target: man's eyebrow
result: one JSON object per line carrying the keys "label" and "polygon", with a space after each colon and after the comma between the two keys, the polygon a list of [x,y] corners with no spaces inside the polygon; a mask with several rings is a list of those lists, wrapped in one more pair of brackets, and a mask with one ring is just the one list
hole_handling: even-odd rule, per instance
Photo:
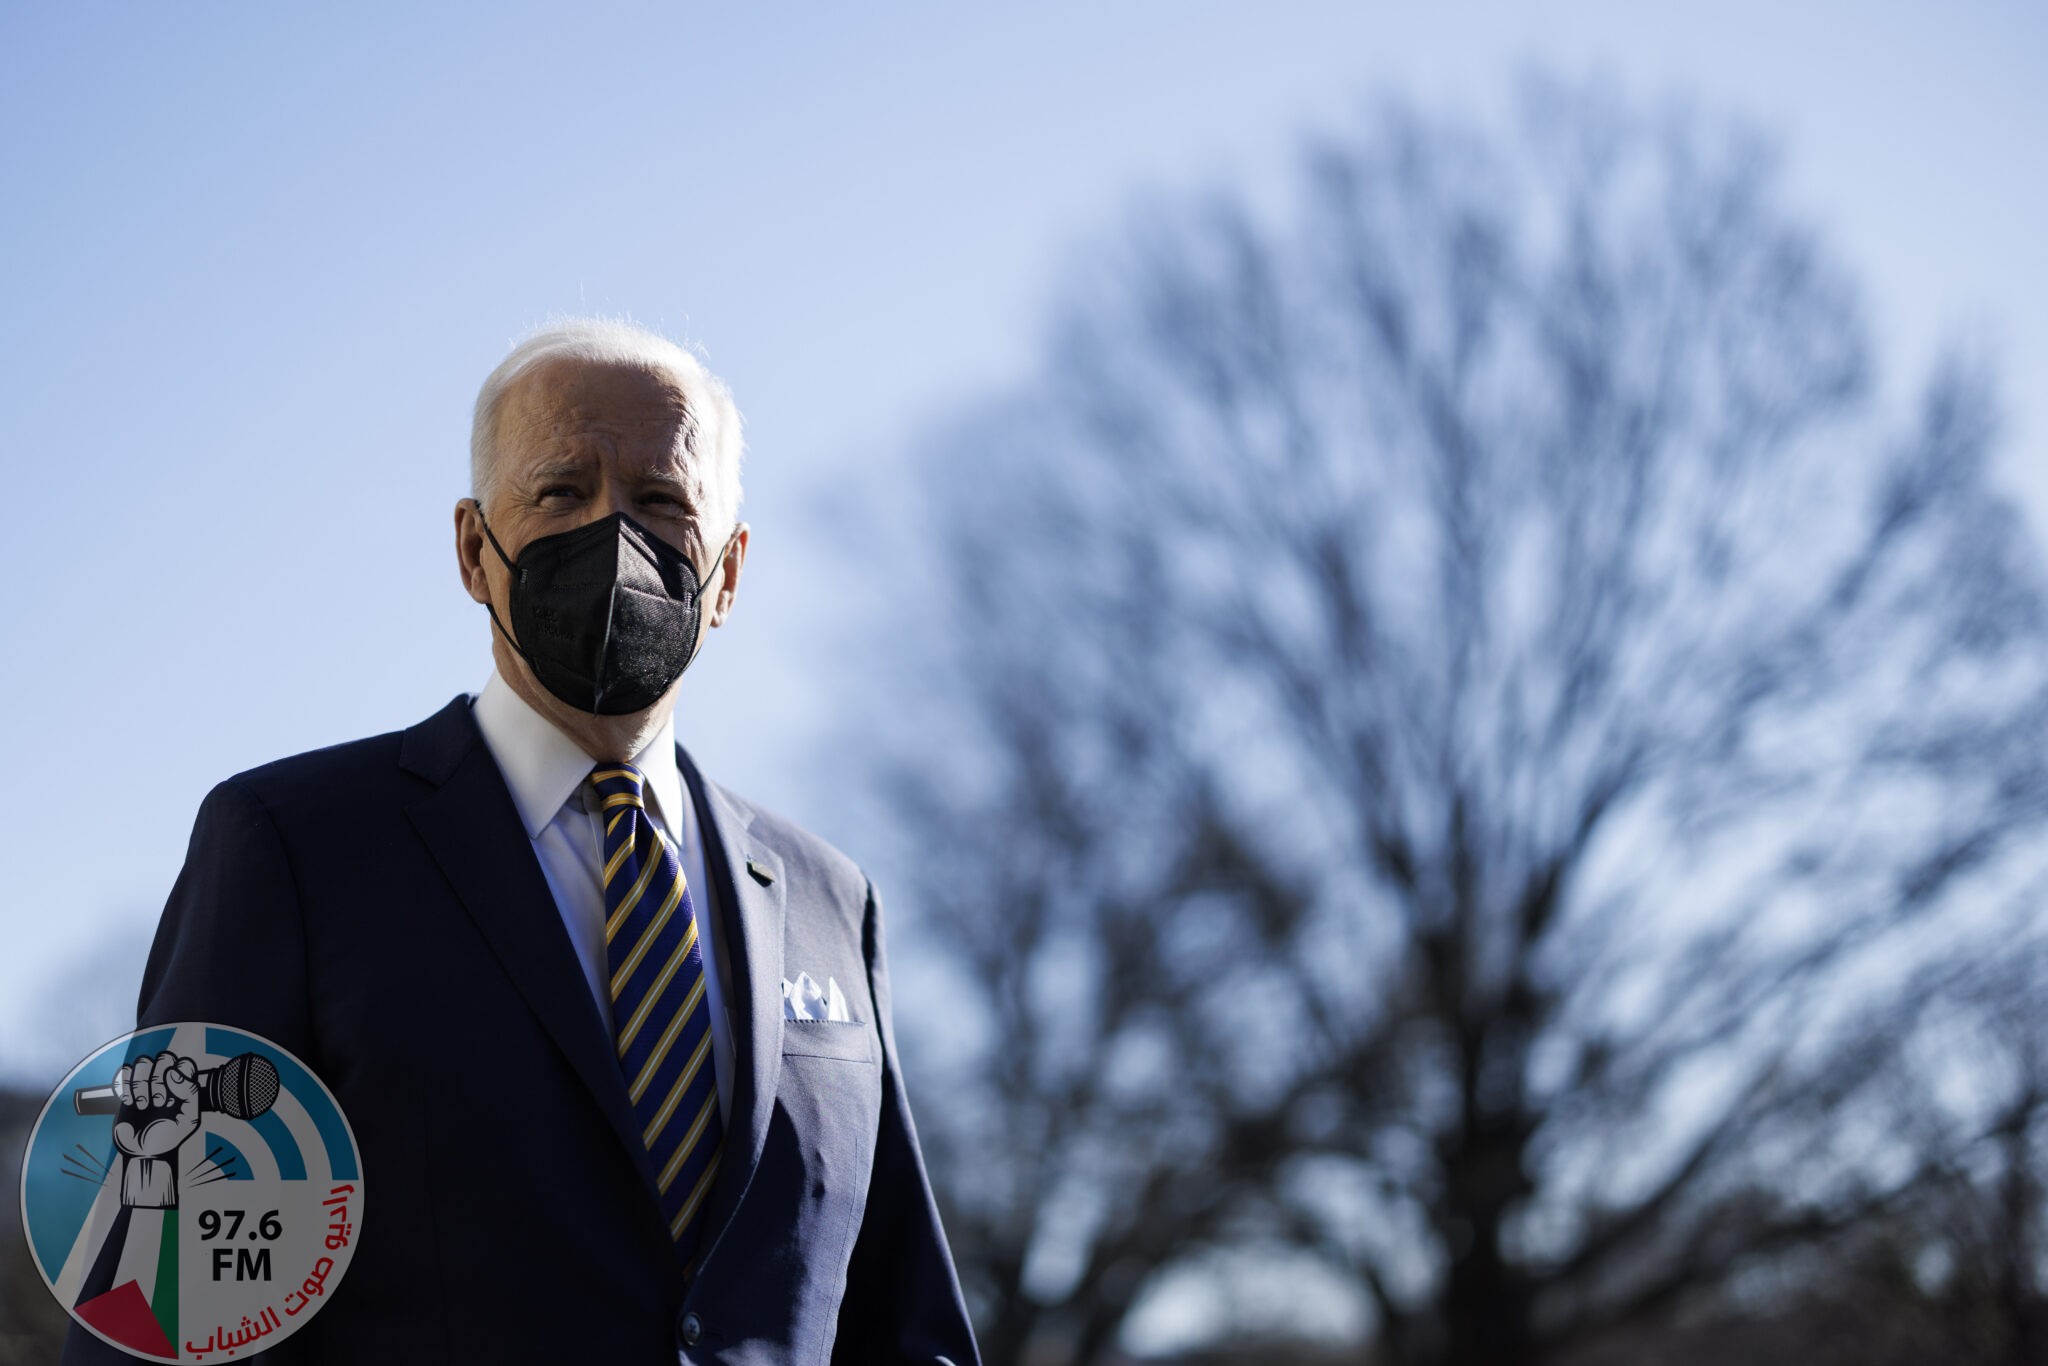
{"label": "man's eyebrow", "polygon": [[[557,479],[572,480],[587,477],[592,467],[591,461],[570,457],[552,459],[525,472],[523,482],[530,487],[542,485]],[[637,483],[662,487],[687,495],[694,492],[695,486],[693,482],[681,475],[663,470],[650,470],[634,477]]]}
{"label": "man's eyebrow", "polygon": [[526,475],[526,483],[539,483],[558,478],[575,478],[586,474],[591,466],[589,461],[570,458],[552,460],[529,470]]}

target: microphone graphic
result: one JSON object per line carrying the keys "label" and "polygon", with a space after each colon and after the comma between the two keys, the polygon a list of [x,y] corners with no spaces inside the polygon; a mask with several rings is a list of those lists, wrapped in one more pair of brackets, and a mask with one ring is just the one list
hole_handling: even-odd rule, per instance
{"label": "microphone graphic", "polygon": [[[252,1120],[269,1111],[280,1092],[280,1077],[272,1060],[251,1051],[228,1059],[216,1068],[201,1071],[198,1075],[199,1108],[240,1120]],[[80,1088],[74,1092],[74,1108],[78,1115],[115,1114],[121,1107],[112,1085]]]}

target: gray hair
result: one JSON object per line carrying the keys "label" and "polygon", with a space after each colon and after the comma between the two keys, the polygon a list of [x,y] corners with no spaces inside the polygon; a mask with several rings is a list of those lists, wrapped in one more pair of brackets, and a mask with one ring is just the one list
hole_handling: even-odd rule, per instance
{"label": "gray hair", "polygon": [[480,504],[487,503],[496,486],[495,449],[498,425],[505,396],[513,383],[535,365],[558,359],[643,367],[671,378],[684,396],[686,447],[704,491],[702,531],[714,545],[736,525],[741,497],[742,419],[727,386],[686,349],[662,335],[627,322],[596,318],[567,318],[550,322],[522,339],[484,381],[475,404],[471,440],[471,492]]}

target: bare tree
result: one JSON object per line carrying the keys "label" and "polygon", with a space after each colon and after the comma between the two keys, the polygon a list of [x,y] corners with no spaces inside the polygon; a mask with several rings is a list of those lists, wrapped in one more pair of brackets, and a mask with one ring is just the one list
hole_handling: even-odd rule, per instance
{"label": "bare tree", "polygon": [[1856,1117],[1950,953],[2009,919],[2044,804],[2042,620],[2029,544],[1985,472],[1996,428],[1984,379],[1952,363],[1903,416],[1881,398],[1852,283],[1779,199],[1768,148],[1742,129],[1553,88],[1532,92],[1512,133],[1491,134],[1396,107],[1310,149],[1299,200],[1268,216],[1229,193],[1142,213],[1072,281],[1035,381],[946,429],[924,466],[942,536],[913,734],[894,767],[898,818],[917,851],[919,928],[976,987],[946,1022],[953,1063],[920,1113],[991,1361],[1099,1359],[1146,1290],[1200,1249],[1271,1238],[1311,1251],[1371,1305],[1385,1360],[1528,1363],[1655,1320],[1764,1255],[1816,1244],[1901,1197],[1927,1165]]}
{"label": "bare tree", "polygon": [[[17,1219],[12,1229],[0,1237],[0,1366],[25,1366],[57,1360],[69,1321],[60,1303],[48,1290],[31,1255],[24,1228]],[[21,1165],[33,1126],[43,1107],[44,1096],[10,1086],[0,1086],[0,1188],[20,1197]]]}
{"label": "bare tree", "polygon": [[[1930,1177],[1895,1218],[1883,1221],[1853,1267],[1893,1293],[1893,1304],[1875,1309],[1880,1318],[1907,1319],[1932,1350],[1921,1357],[1972,1366],[2030,1366],[2048,1359],[2048,954],[2038,942],[2006,947],[1974,968],[1967,992],[1955,993],[1914,1037],[1917,1066],[1901,1077],[1893,1122],[1930,1161]],[[1857,1288],[1858,1278],[1838,1276],[1834,1279]]]}
{"label": "bare tree", "polygon": [[1769,1263],[1766,1275],[1749,1275],[1681,1322],[1621,1329],[1571,1355],[1572,1366],[1630,1366],[1649,1357],[1671,1366],[1739,1361],[1794,1362],[1807,1366],[1909,1366],[1937,1360],[1947,1366],[2033,1366],[2048,1359],[2048,1028],[2048,961],[2038,940],[1971,963],[1962,982],[1946,984],[1900,1044],[1911,1065],[1891,1070],[1871,1097],[1881,1121],[1926,1173],[1828,1243]]}

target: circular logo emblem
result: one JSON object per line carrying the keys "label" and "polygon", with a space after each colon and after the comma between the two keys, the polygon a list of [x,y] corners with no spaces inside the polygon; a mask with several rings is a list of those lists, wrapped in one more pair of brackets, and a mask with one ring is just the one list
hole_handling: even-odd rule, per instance
{"label": "circular logo emblem", "polygon": [[364,1186],[357,1145],[337,1102],[316,1076],[288,1051],[255,1034],[208,1023],[182,1023],[135,1032],[102,1047],[72,1070],[46,1104],[31,1134],[22,1169],[22,1211],[27,1240],[42,1277],[75,1321],[103,1340],[142,1358],[196,1362],[229,1360],[272,1346],[304,1324],[331,1295],[347,1266],[360,1228]]}

